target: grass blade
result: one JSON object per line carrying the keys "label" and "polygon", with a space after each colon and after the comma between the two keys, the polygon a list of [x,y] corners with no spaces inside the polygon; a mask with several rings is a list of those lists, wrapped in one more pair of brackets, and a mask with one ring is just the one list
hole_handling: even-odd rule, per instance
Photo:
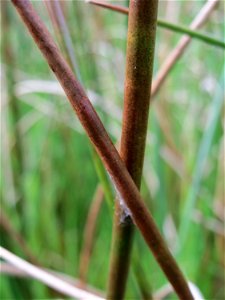
{"label": "grass blade", "polygon": [[181,219],[180,229],[179,233],[180,237],[179,239],[180,243],[179,247],[183,247],[187,237],[190,225],[192,213],[196,203],[199,191],[201,186],[201,182],[204,174],[204,167],[211,148],[213,144],[213,140],[214,134],[220,118],[220,116],[224,102],[224,80],[225,68],[222,72],[221,79],[216,93],[213,101],[211,105],[210,113],[207,126],[201,140],[197,156],[195,167],[193,173],[193,177],[191,185],[186,199],[185,200],[185,206],[183,210],[183,215]]}
{"label": "grass blade", "polygon": [[32,277],[42,282],[48,286],[63,294],[68,296],[73,297],[80,299],[100,300],[104,299],[100,297],[92,294],[86,291],[80,289],[47,272],[29,263],[10,252],[4,248],[0,246],[0,257],[14,266],[28,274]]}

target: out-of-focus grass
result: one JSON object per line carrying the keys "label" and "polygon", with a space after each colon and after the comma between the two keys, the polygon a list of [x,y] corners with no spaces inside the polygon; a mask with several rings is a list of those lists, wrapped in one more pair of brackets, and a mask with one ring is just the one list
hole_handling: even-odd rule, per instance
{"label": "out-of-focus grass", "polygon": [[[142,193],[159,227],[187,277],[199,287],[206,299],[222,299],[224,293],[221,239],[224,243],[223,220],[217,208],[224,210],[222,184],[221,159],[220,150],[224,142],[222,105],[216,97],[220,90],[224,90],[224,81],[220,84],[220,77],[225,54],[219,49],[194,40],[174,68],[151,107]],[[98,177],[92,160],[91,147],[69,105],[58,87],[53,94],[47,80],[56,81],[9,2],[9,7],[11,24],[8,33],[15,59],[11,67],[16,79],[13,84],[19,107],[19,117],[18,123],[22,137],[20,142],[22,146],[24,159],[23,173],[18,174],[18,164],[13,153],[16,141],[12,139],[16,125],[12,121],[12,112],[8,101],[2,108],[5,122],[2,128],[2,156],[1,205],[14,226],[22,235],[33,253],[44,266],[77,277],[86,216],[98,182]],[[65,2],[66,21],[73,41],[83,82],[112,139],[115,143],[120,137],[126,39],[127,18],[122,15],[95,8],[81,1]],[[111,241],[112,219],[106,203],[104,203],[98,219],[97,229],[87,282],[104,290],[108,273],[109,254]],[[56,295],[39,283],[26,279],[16,280],[2,275],[0,290],[1,299],[35,299],[52,298]],[[173,1],[169,2],[161,1],[159,15],[168,19],[172,14],[174,20],[185,25],[189,24],[202,6],[202,1]],[[147,282],[151,282],[153,291],[161,287],[166,281],[138,232],[136,238],[140,255],[140,261]],[[156,73],[165,57],[176,44],[181,36],[159,29],[157,37],[155,68]],[[223,34],[223,11],[221,2],[204,27],[205,31],[222,38]],[[126,298],[140,299],[140,293],[132,270],[129,277]],[[25,256],[17,244],[2,230],[1,244],[18,255]],[[26,93],[19,91],[19,84],[30,79],[35,80],[27,84],[33,89],[36,80],[42,80],[42,86],[35,92]],[[53,29],[43,3],[33,2],[36,8],[53,34]],[[14,177],[9,174],[20,177],[23,197],[17,204],[10,191],[14,191],[18,200],[18,192]],[[6,62],[2,59],[1,77],[5,76]],[[182,230],[183,225],[189,228],[188,235],[183,235]],[[196,187],[197,183],[194,200],[190,200],[190,195]],[[178,245],[185,245],[178,253],[176,249]],[[205,126],[210,118],[214,114],[209,127]],[[186,213],[189,200],[191,205],[188,215]],[[207,226],[209,217],[214,227]],[[23,214],[18,209],[21,203]],[[2,92],[7,93],[2,84]],[[118,4],[126,4],[120,0]]]}

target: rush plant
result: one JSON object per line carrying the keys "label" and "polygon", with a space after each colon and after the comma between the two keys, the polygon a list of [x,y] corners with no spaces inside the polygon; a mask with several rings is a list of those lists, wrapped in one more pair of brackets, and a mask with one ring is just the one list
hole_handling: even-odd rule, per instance
{"label": "rush plant", "polygon": [[[146,202],[140,191],[146,146],[148,138],[149,109],[153,98],[159,90],[171,69],[182,55],[192,38],[207,43],[209,47],[217,47],[219,51],[225,48],[224,42],[207,34],[203,34],[196,31],[206,20],[219,1],[208,1],[192,24],[190,29],[157,19],[159,1],[153,0],[130,0],[129,9],[107,4],[102,1],[89,1],[95,4],[128,14],[128,24],[122,129],[119,152],[116,148],[99,115],[90,100],[93,94],[87,95],[77,57],[76,45],[72,41],[76,39],[70,31],[67,23],[66,8],[69,3],[56,0],[45,3],[62,51],[57,45],[32,3],[28,0],[13,0],[2,5],[11,11],[15,8],[26,28],[26,37],[30,34],[52,72],[56,77],[89,139],[93,147],[91,157],[94,163],[99,183],[88,215],[82,249],[77,256],[81,257],[79,267],[80,282],[72,282],[65,276],[44,269],[41,264],[26,244],[26,227],[19,232],[11,225],[6,212],[0,217],[3,230],[9,234],[14,241],[35,267],[17,257],[2,247],[1,255],[4,260],[29,276],[39,280],[58,293],[77,298],[104,299],[124,299],[129,271],[133,272],[135,281],[140,291],[140,297],[147,299],[158,297],[151,292],[155,284],[145,279],[146,263],[143,267],[138,251],[143,247],[149,249],[177,295],[181,299],[194,299],[198,293],[183,272],[188,273],[182,263],[182,256],[185,251],[189,232],[193,232],[191,216],[197,194],[196,181],[199,187],[199,180],[194,178],[192,187],[181,214],[182,218],[172,222],[173,226],[177,226],[179,239],[174,248],[169,249],[167,236],[162,235],[162,221],[157,225],[158,220],[151,209],[152,203]],[[87,275],[95,241],[97,219],[102,205],[104,195],[107,200],[109,213],[113,218],[113,232],[106,292],[102,294],[87,287]],[[152,83],[155,56],[155,42],[157,34],[157,25],[173,31],[186,34],[171,53]],[[181,160],[170,134],[171,130],[167,122],[159,125],[155,122],[156,130],[165,130],[165,138],[170,146],[169,158],[174,157],[176,162]],[[51,224],[54,239],[57,234],[57,228],[69,226],[66,212],[62,213],[60,207],[65,205],[59,200],[57,224]],[[221,107],[222,93],[218,91],[213,118],[213,130],[207,136],[211,139],[217,128]],[[26,195],[26,184],[19,182],[17,190],[22,190],[18,204],[24,203]],[[15,79],[7,78],[12,102],[17,105],[13,83]],[[18,219],[29,214],[24,206],[19,205],[17,209]],[[75,173],[67,157],[60,157],[60,161],[65,161],[73,177]],[[67,134],[63,134],[68,152],[71,153],[70,138]],[[167,216],[175,220],[178,212],[171,207]],[[7,44],[4,49],[5,64],[10,65]],[[159,152],[156,146],[156,152],[149,155],[156,156],[154,163],[162,164],[158,157]],[[22,152],[21,138],[16,136],[16,147]],[[211,143],[206,145],[204,137],[200,150],[206,147],[208,153]],[[59,247],[64,248],[66,240],[59,240]],[[44,217],[45,227],[52,219]],[[113,200],[112,185],[116,192],[116,200]],[[139,232],[139,238],[135,238],[135,226]],[[8,26],[9,17],[4,20],[4,27]],[[52,290],[47,290],[52,297],[57,296]],[[41,189],[41,180],[38,185],[33,182],[37,189]],[[156,145],[160,144],[160,133],[157,137]],[[169,204],[162,201],[163,210]],[[162,214],[159,218],[166,222],[166,217]],[[153,265],[149,264],[148,269],[151,274]],[[21,167],[16,175],[20,180]],[[20,156],[15,159],[22,165]],[[197,167],[202,168],[202,164],[198,162]],[[68,192],[68,185],[62,192]],[[74,194],[73,185],[69,190]],[[93,68],[97,74],[94,64],[97,62],[93,61]],[[140,235],[144,239],[145,245],[140,239]],[[158,108],[159,115],[164,112]],[[199,177],[203,174],[196,170]],[[2,244],[7,246],[8,239]],[[175,178],[174,172],[168,172]],[[26,59],[21,51],[21,58]],[[50,209],[56,210],[48,203]],[[17,43],[23,44],[20,38]],[[16,70],[10,69],[14,75]],[[85,44],[85,39],[79,38]],[[163,181],[158,184],[163,187]],[[148,180],[144,177],[145,185]],[[47,174],[44,167],[43,174]],[[169,197],[174,197],[173,192]],[[163,171],[159,166],[159,172]]]}

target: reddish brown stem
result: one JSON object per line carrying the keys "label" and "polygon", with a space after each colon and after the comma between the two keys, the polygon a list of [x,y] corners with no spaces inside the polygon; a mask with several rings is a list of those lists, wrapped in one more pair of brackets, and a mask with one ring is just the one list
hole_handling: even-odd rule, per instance
{"label": "reddish brown stem", "polygon": [[[187,47],[190,43],[192,39],[191,36],[183,36],[178,43],[174,49],[170,52],[165,61],[157,73],[155,78],[153,82],[151,94],[154,96],[157,94],[168,75],[176,63],[178,61],[185,51]],[[215,1],[208,0],[191,24],[190,27],[192,29],[197,29],[201,27],[207,19],[210,14],[217,4],[219,0],[213,0]]]}
{"label": "reddish brown stem", "polygon": [[12,240],[18,244],[25,255],[26,255],[30,262],[36,265],[40,265],[39,261],[38,260],[30,250],[27,245],[26,242],[21,234],[15,230],[15,229],[11,223],[9,218],[2,210],[0,213],[0,225],[3,229],[8,235]]}
{"label": "reddish brown stem", "polygon": [[121,6],[117,5],[113,5],[107,2],[96,0],[89,0],[86,2],[90,2],[88,3],[93,4],[97,6],[102,7],[116,11],[126,15],[129,13],[129,9],[126,7]]}
{"label": "reddish brown stem", "polygon": [[87,220],[85,226],[83,244],[80,261],[79,272],[79,277],[82,287],[86,285],[87,274],[90,260],[91,254],[93,248],[95,232],[96,228],[97,220],[97,218],[99,214],[104,197],[104,193],[103,189],[101,185],[98,185],[88,213]]}
{"label": "reddish brown stem", "polygon": [[28,0],[11,0],[42,53],[61,84],[72,106],[79,118],[90,139],[95,147],[105,166],[110,174],[119,193],[132,213],[132,219],[138,227],[142,234],[146,242],[152,251],[155,257],[158,262],[181,299],[193,299],[185,279],[176,262],[167,247],[157,228],[153,219],[143,201],[137,188],[107,133],[104,127],[80,84],[75,78],[68,65],[61,55],[51,36]]}

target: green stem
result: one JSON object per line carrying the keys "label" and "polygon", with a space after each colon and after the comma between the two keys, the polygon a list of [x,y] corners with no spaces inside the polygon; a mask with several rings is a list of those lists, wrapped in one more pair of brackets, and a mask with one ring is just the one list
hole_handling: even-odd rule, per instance
{"label": "green stem", "polygon": [[[8,98],[8,104],[11,120],[11,141],[10,141],[13,146],[10,154],[12,162],[13,170],[13,178],[15,185],[17,196],[17,211],[23,221],[24,212],[24,192],[23,185],[24,163],[23,147],[21,131],[18,123],[21,117],[21,111],[20,107],[19,102],[15,94],[15,69],[16,61],[12,45],[12,32],[11,32],[13,25],[12,17],[10,13],[10,7],[8,1],[1,1],[1,7],[2,25],[5,31],[2,41],[2,55],[5,65],[4,69],[5,73],[6,87]],[[23,222],[22,231],[25,232],[25,225]]]}
{"label": "green stem", "polygon": [[78,66],[77,59],[75,55],[75,52],[73,48],[73,44],[71,36],[65,19],[64,14],[61,7],[60,1],[56,0],[52,0],[54,1],[50,1],[50,5],[51,5],[53,9],[58,22],[57,22],[59,29],[60,32],[62,36],[64,44],[69,60],[69,62],[76,76],[80,82],[82,82],[81,77],[80,71]]}
{"label": "green stem", "polygon": [[114,203],[113,192],[112,187],[106,172],[101,161],[94,148],[92,148],[92,157],[94,162],[95,168],[97,174],[103,189],[106,200],[108,205],[110,209],[110,214],[113,209]]}
{"label": "green stem", "polygon": [[[190,28],[188,28],[178,24],[174,24],[161,19],[157,19],[157,25],[160,27],[165,28],[178,33],[185,34],[191,37],[202,41],[208,44],[225,49],[225,42],[217,39],[207,34],[201,33],[197,31]],[[88,2],[95,5],[109,9],[115,11],[125,14],[129,14],[129,12],[128,8],[121,6],[109,4],[104,1],[94,0],[89,0]]]}
{"label": "green stem", "polygon": [[[68,58],[68,62],[74,73],[80,82],[82,82],[82,79],[75,54],[75,52],[73,48],[72,38],[66,23],[64,15],[61,6],[60,2],[58,0],[54,0],[51,2],[49,2],[50,7],[54,8],[53,9],[54,15],[52,15],[58,19],[55,23],[58,28],[59,31],[61,36],[61,40],[63,41],[65,47],[65,51]],[[94,162],[95,169],[99,179],[103,187],[106,199],[108,203],[112,210],[113,204],[113,194],[111,186],[105,171],[101,162],[98,156],[93,148],[92,147],[91,152],[92,158]]]}
{"label": "green stem", "polygon": [[[125,91],[125,97],[120,154],[129,172],[138,188],[140,189],[146,138],[148,119],[149,106],[154,54],[155,37],[158,2],[154,0],[142,1],[130,1],[130,9],[128,27],[127,50],[126,72]],[[107,299],[123,299],[124,295],[129,268],[132,245],[134,233],[134,225],[130,216],[126,216],[126,212],[117,202],[114,218],[113,239],[110,266],[110,272],[107,295]]]}
{"label": "green stem", "polygon": [[170,23],[166,21],[158,19],[157,24],[162,27],[182,34],[186,34],[191,37],[202,41],[208,44],[210,44],[225,49],[225,42],[217,39],[207,34],[204,34],[192,29],[185,27],[181,25]]}

